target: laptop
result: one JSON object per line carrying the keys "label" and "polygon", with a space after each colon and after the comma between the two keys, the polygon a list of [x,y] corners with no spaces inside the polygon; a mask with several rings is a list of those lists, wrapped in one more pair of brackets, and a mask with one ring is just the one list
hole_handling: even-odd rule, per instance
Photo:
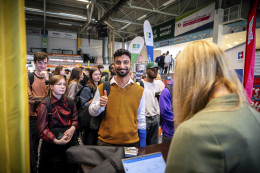
{"label": "laptop", "polygon": [[160,151],[155,153],[147,154],[141,156],[133,157],[125,159],[122,159],[122,163],[125,171],[125,173],[164,173],[166,168],[166,164]]}

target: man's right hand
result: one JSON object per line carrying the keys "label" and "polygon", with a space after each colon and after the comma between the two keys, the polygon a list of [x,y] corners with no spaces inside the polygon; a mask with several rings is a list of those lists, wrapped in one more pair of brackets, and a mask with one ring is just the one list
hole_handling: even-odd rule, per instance
{"label": "man's right hand", "polygon": [[108,99],[106,90],[104,90],[104,95],[100,97],[100,107],[103,107],[107,105],[107,103]]}

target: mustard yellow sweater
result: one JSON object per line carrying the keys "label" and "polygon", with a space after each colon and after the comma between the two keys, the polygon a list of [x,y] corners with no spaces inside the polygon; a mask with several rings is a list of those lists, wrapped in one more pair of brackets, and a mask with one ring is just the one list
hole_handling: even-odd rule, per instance
{"label": "mustard yellow sweater", "polygon": [[[110,93],[108,97],[107,109],[106,110],[106,115],[102,121],[100,127],[98,134],[99,135],[99,139],[107,143],[119,145],[123,144],[127,144],[134,143],[139,141],[137,124],[137,117],[139,105],[141,99],[143,94],[143,88],[138,85],[139,84],[132,83],[123,88],[120,87],[114,83],[110,88]],[[103,96],[103,84],[98,86],[100,96]]]}

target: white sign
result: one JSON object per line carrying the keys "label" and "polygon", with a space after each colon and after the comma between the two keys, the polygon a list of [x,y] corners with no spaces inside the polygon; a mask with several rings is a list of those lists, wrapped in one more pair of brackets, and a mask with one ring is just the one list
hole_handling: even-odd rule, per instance
{"label": "white sign", "polygon": [[62,32],[52,31],[48,31],[48,36],[51,37],[61,38],[72,39],[77,39],[77,34],[75,33],[68,33]]}
{"label": "white sign", "polygon": [[174,35],[177,36],[192,30],[209,23],[214,21],[214,17],[215,3],[212,4],[195,12],[185,17],[184,18],[185,14],[176,18],[175,23],[175,28]]}
{"label": "white sign", "polygon": [[144,39],[142,37],[138,36],[139,37],[134,38],[131,42],[129,46],[129,49],[128,49],[131,53],[140,54],[141,51],[143,47],[144,43]]}
{"label": "white sign", "polygon": [[244,69],[245,52],[245,43],[230,49],[226,51],[225,52],[228,58],[233,69]]}
{"label": "white sign", "polygon": [[151,26],[148,20],[145,20],[143,27],[144,31],[145,41],[146,45],[151,46],[153,46],[153,34]]}

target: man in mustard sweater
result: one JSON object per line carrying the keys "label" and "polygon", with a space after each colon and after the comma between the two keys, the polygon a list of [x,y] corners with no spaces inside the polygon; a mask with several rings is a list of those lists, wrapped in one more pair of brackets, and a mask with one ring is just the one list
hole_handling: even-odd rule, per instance
{"label": "man in mustard sweater", "polygon": [[98,145],[107,146],[143,147],[146,145],[146,132],[145,109],[145,97],[143,92],[143,88],[135,83],[133,81],[130,77],[129,72],[132,65],[131,58],[131,54],[128,50],[120,49],[114,53],[114,64],[116,72],[116,77],[112,78],[110,82],[110,92],[108,97],[107,92],[103,90],[103,84],[99,85],[95,95],[91,104],[89,107],[89,111],[90,115],[94,116],[98,116],[104,111],[106,111],[106,116],[102,120],[99,130],[98,135]]}

